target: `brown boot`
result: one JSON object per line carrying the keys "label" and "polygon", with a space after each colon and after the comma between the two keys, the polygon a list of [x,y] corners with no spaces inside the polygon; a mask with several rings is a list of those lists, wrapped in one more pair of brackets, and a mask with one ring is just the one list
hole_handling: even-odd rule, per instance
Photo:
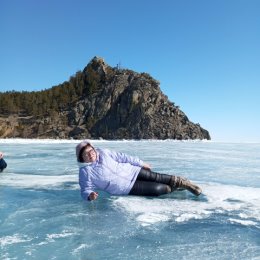
{"label": "brown boot", "polygon": [[186,189],[195,195],[198,196],[200,195],[202,191],[201,188],[195,185],[188,180],[188,179],[180,177],[181,176],[172,176],[171,182],[170,186],[171,184],[172,191],[177,190],[178,188],[178,190],[182,189]]}

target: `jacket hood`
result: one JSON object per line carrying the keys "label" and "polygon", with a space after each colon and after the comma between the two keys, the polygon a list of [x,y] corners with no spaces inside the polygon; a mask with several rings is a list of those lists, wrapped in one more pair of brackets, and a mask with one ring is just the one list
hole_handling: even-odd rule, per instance
{"label": "jacket hood", "polygon": [[83,141],[76,146],[76,153],[77,161],[80,162],[81,162],[79,157],[80,155],[81,150],[88,145],[91,145],[93,147],[89,140],[85,140]]}

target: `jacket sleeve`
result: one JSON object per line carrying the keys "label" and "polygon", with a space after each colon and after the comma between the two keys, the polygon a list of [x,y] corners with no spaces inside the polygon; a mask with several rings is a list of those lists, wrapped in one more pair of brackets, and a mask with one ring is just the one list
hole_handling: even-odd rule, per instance
{"label": "jacket sleeve", "polygon": [[0,161],[0,172],[2,172],[7,166],[7,164],[3,158],[1,158]]}
{"label": "jacket sleeve", "polygon": [[79,177],[79,183],[81,191],[81,196],[84,200],[89,201],[88,196],[89,198],[90,193],[94,191],[95,187],[95,186],[91,181],[89,178],[87,173],[85,169],[81,168],[80,170]]}
{"label": "jacket sleeve", "polygon": [[142,167],[144,163],[144,162],[137,157],[130,156],[124,153],[117,152],[106,149],[105,148],[104,152],[111,157],[111,158],[120,163],[128,163],[132,165]]}

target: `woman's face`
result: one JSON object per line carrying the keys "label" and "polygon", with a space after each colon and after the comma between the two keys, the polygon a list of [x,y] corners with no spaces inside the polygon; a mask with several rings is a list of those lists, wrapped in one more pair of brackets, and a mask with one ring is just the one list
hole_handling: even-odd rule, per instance
{"label": "woman's face", "polygon": [[84,162],[92,162],[96,161],[97,157],[96,151],[95,151],[93,147],[88,145],[84,150],[82,154],[82,159],[83,157]]}

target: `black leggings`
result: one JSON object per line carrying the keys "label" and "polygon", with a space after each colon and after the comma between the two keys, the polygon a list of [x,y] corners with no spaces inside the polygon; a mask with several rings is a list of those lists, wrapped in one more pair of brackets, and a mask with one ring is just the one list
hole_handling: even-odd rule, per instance
{"label": "black leggings", "polygon": [[162,174],[158,173],[142,168],[139,173],[134,185],[130,191],[129,195],[150,196],[158,196],[172,192],[171,191],[171,189],[170,184],[172,175]]}

